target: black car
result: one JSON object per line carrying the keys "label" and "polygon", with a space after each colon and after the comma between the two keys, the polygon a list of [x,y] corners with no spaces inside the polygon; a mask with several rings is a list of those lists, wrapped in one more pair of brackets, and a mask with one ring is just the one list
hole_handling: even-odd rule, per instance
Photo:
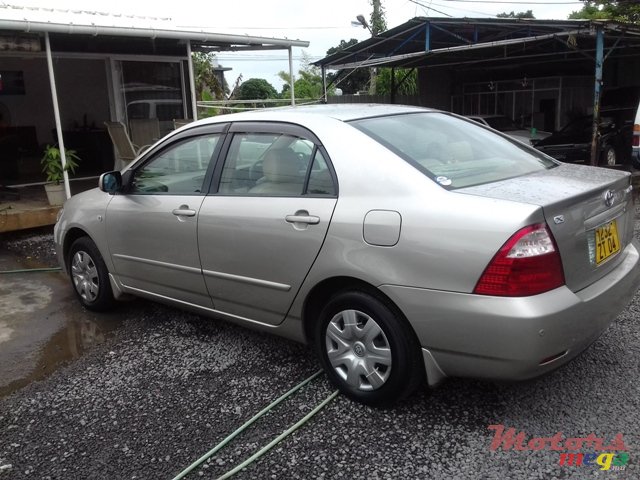
{"label": "black car", "polygon": [[[583,116],[569,123],[561,130],[535,144],[535,148],[563,162],[580,163],[590,164],[593,121],[593,116]],[[603,111],[599,128],[599,142],[598,165],[603,166],[615,166],[628,165],[630,160],[632,133],[632,127],[625,110]]]}

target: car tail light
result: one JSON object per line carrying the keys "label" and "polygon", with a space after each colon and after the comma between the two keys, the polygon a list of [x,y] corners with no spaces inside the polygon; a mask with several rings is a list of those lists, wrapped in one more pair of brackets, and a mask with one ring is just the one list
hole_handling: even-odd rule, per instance
{"label": "car tail light", "polygon": [[530,296],[545,292],[564,285],[565,281],[561,259],[552,235],[545,224],[537,224],[522,228],[511,237],[500,249],[488,265],[479,280],[474,290],[475,294],[498,296]]}
{"label": "car tail light", "polygon": [[633,147],[640,147],[640,126],[639,124],[635,124],[633,128],[634,133],[633,134],[633,144],[632,142]]}

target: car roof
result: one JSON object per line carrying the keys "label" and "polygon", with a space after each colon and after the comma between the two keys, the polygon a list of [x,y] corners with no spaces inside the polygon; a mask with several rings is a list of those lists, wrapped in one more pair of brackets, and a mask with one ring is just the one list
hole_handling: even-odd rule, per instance
{"label": "car roof", "polygon": [[435,111],[437,110],[414,106],[381,104],[325,104],[317,105],[295,106],[272,108],[222,115],[206,119],[197,123],[215,123],[233,121],[263,121],[267,120],[276,121],[284,121],[305,116],[321,116],[333,118],[341,121],[345,121],[380,116]]}

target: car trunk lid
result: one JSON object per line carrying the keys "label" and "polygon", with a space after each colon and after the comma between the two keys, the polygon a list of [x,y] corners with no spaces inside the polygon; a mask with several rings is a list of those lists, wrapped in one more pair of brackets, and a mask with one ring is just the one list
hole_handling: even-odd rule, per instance
{"label": "car trunk lid", "polygon": [[524,176],[458,190],[457,192],[538,205],[542,208],[545,219],[556,241],[561,256],[567,286],[574,291],[580,290],[601,278],[616,267],[622,259],[625,247],[632,241],[633,233],[634,213],[630,175],[624,172],[585,166],[564,164],[551,169]]}

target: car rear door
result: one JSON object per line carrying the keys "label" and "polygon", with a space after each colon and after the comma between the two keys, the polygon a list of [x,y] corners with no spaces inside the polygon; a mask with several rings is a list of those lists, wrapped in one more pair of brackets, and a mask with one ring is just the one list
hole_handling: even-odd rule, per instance
{"label": "car rear door", "polygon": [[216,310],[233,316],[275,325],[282,321],[321,248],[337,201],[337,182],[328,157],[317,138],[305,129],[288,124],[258,123],[238,123],[232,125],[223,149],[224,161],[217,164],[212,191],[204,200],[199,214],[198,241],[204,278]]}
{"label": "car rear door", "polygon": [[138,294],[176,300],[190,304],[212,308],[211,301],[202,276],[197,241],[197,213],[203,201],[205,186],[209,184],[213,173],[213,163],[223,143],[224,131],[228,124],[193,128],[173,137],[157,147],[144,158],[142,162],[131,169],[132,180],[126,192],[116,194],[108,206],[106,214],[106,230],[110,253],[117,275],[126,288]]}

